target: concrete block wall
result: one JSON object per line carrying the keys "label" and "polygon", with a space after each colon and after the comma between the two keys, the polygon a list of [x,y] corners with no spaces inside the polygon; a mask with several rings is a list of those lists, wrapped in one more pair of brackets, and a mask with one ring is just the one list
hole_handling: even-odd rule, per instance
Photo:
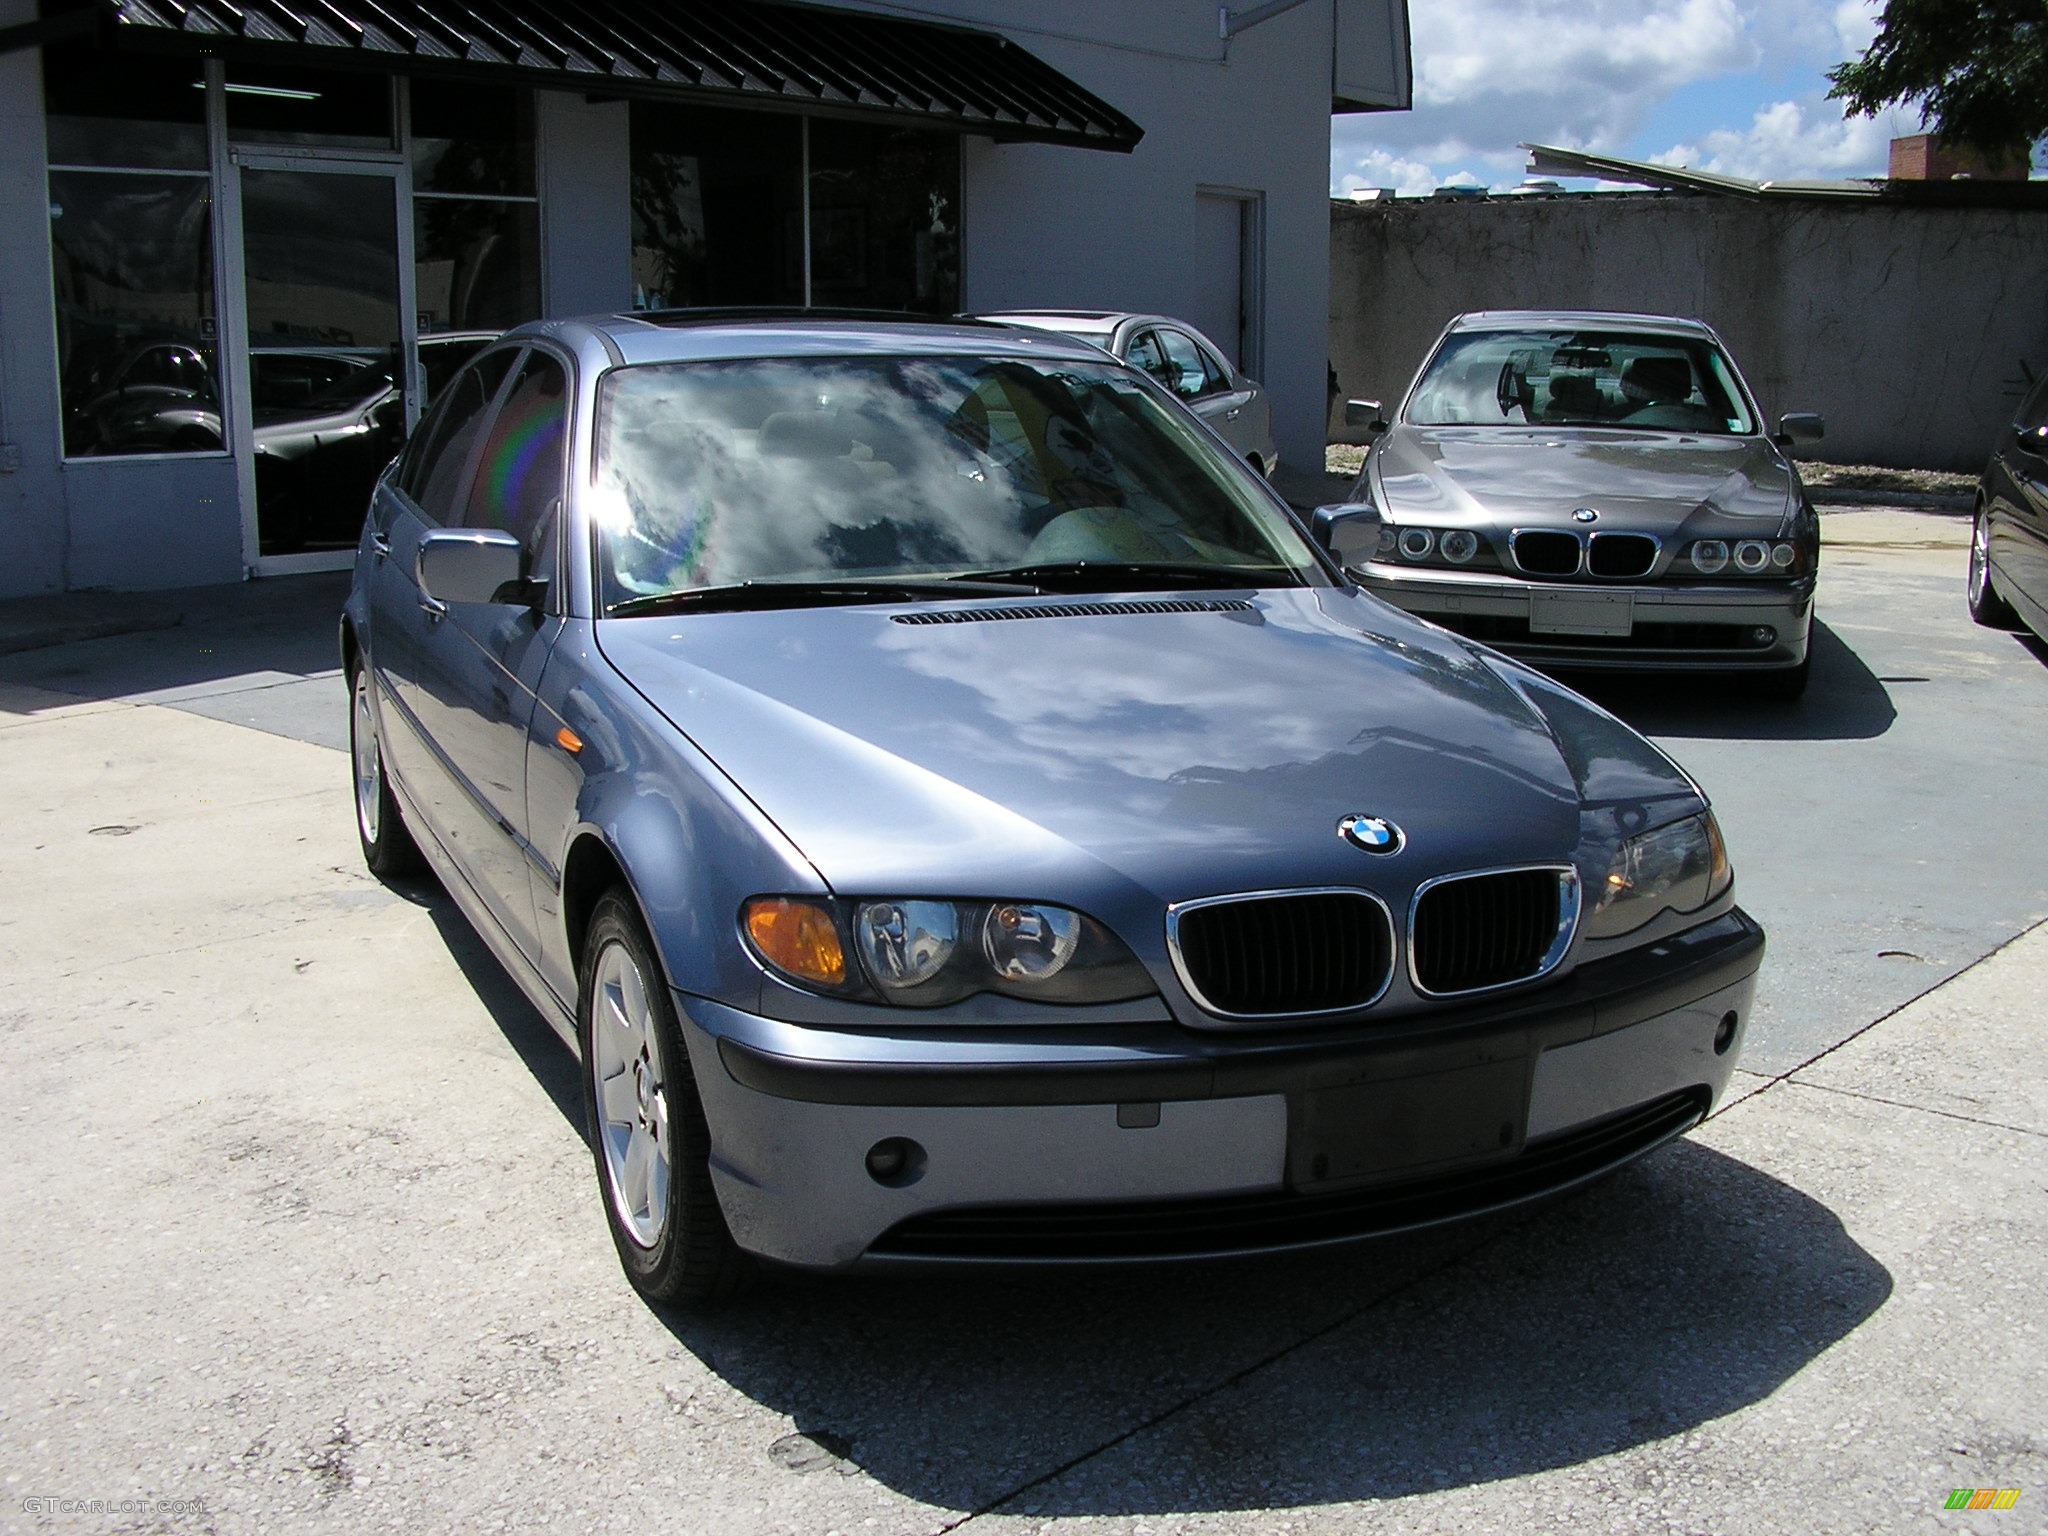
{"label": "concrete block wall", "polygon": [[1828,438],[1802,455],[1828,462],[1971,471],[1981,469],[1996,431],[2015,408],[2022,366],[2048,369],[2048,212],[1910,207],[1871,202],[1767,200],[1655,195],[1332,204],[1330,342],[1344,393],[1397,401],[1444,323],[1462,311],[1495,308],[1588,308],[1676,314],[1701,318],[1720,331],[1770,418],[1794,409],[1826,415]]}

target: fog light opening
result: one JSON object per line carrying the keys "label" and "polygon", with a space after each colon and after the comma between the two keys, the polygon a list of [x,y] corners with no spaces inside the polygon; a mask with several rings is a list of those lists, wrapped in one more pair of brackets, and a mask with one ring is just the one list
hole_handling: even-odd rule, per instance
{"label": "fog light opening", "polygon": [[1773,644],[1778,636],[1776,630],[1770,626],[1755,626],[1750,633],[1753,644],[1760,647],[1765,647]]}
{"label": "fog light opening", "polygon": [[1738,1030],[1738,1016],[1736,1012],[1730,1011],[1723,1015],[1718,1023],[1713,1042],[1713,1050],[1717,1056],[1726,1054],[1733,1044]]}
{"label": "fog light opening", "polygon": [[877,1142],[866,1152],[865,1163],[867,1173],[877,1183],[888,1188],[903,1188],[914,1184],[922,1177],[927,1165],[927,1154],[920,1144],[908,1138],[890,1137]]}

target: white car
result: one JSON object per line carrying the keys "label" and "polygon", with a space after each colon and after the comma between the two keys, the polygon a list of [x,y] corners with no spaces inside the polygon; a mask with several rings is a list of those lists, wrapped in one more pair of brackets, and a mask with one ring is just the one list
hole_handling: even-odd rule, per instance
{"label": "white car", "polygon": [[1261,384],[1242,373],[1207,336],[1184,321],[1160,315],[1103,311],[1015,310],[979,315],[977,319],[1054,331],[1088,341],[1152,376],[1204,420],[1254,468],[1270,479],[1279,462],[1272,431],[1270,402]]}

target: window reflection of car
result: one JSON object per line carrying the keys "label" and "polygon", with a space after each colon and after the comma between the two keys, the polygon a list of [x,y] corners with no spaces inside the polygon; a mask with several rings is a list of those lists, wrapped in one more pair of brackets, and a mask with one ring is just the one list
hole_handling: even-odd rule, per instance
{"label": "window reflection of car", "polygon": [[[218,392],[210,361],[197,345],[163,340],[134,350],[114,372],[111,384],[74,412],[67,433],[67,451],[73,455],[222,450],[224,437]],[[294,452],[282,444],[290,423],[312,413],[347,412],[350,406],[373,407],[394,389],[387,350],[261,346],[250,351],[252,423],[258,452]],[[497,332],[471,331],[421,337],[420,354],[429,400],[436,388]]]}
{"label": "window reflection of car", "polygon": [[1502,311],[1461,315],[1445,329],[1389,425],[1373,400],[1348,403],[1347,423],[1375,434],[1351,498],[1380,519],[1379,544],[1356,568],[1370,591],[1450,629],[1550,667],[1609,670],[1704,671],[1738,675],[1763,696],[1794,698],[1806,687],[1820,525],[1785,449],[1822,433],[1818,416],[1788,414],[1771,433],[1720,338],[1698,321],[1641,315]]}
{"label": "window reflection of car", "polygon": [[[405,403],[387,353],[380,353],[290,405],[258,405],[252,412],[252,436],[266,553],[324,545],[346,547],[356,542],[369,486],[405,442]],[[419,354],[429,396],[498,333],[465,331],[420,337]]]}
{"label": "window reflection of car", "polygon": [[[819,1269],[929,1262],[1159,1259],[1318,1245],[1458,1218],[1577,1185],[1683,1134],[1729,1085],[1762,953],[1702,792],[1652,744],[1533,670],[1406,615],[1354,587],[1263,480],[1147,377],[1075,339],[996,325],[686,311],[523,326],[458,374],[375,491],[341,627],[359,840],[371,870],[392,876],[420,857],[549,1023],[578,1054],[597,1194],[631,1283],[659,1302],[707,1302],[742,1280],[746,1254]],[[1312,525],[1338,550],[1358,515],[1323,512]]]}
{"label": "window reflection of car", "polygon": [[2048,641],[2048,375],[2035,382],[2011,422],[2000,433],[1977,490],[1967,592],[1970,613],[1978,623],[1997,628],[2024,626]]}
{"label": "window reflection of car", "polygon": [[1157,315],[1095,311],[1018,310],[982,315],[980,319],[1056,331],[1086,340],[1151,375],[1213,428],[1256,469],[1270,477],[1279,465],[1272,432],[1270,400],[1262,386],[1236,368],[1210,339],[1185,321]]}

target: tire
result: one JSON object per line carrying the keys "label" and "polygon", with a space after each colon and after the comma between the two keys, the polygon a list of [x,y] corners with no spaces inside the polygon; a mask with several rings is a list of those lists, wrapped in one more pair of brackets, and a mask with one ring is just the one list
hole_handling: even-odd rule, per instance
{"label": "tire", "polygon": [[370,668],[359,657],[350,673],[350,742],[357,830],[365,864],[380,880],[417,873],[423,868],[423,859],[406,825],[385,771],[370,692]]}
{"label": "tire", "polygon": [[2016,629],[2019,625],[2018,614],[1997,590],[1988,558],[1988,511],[1980,503],[1973,522],[1967,592],[1968,611],[1973,621],[1981,626],[2002,630]]}
{"label": "tire", "polygon": [[628,1280],[642,1297],[657,1304],[696,1308],[723,1300],[738,1290],[749,1266],[729,1233],[710,1178],[710,1136],[664,975],[636,906],[621,887],[598,899],[588,928],[579,974],[577,1020],[588,1134],[608,1225]]}
{"label": "tire", "polygon": [[1765,700],[1790,702],[1801,698],[1807,690],[1811,675],[1812,655],[1809,642],[1809,651],[1796,667],[1748,675],[1746,680],[1754,696]]}

